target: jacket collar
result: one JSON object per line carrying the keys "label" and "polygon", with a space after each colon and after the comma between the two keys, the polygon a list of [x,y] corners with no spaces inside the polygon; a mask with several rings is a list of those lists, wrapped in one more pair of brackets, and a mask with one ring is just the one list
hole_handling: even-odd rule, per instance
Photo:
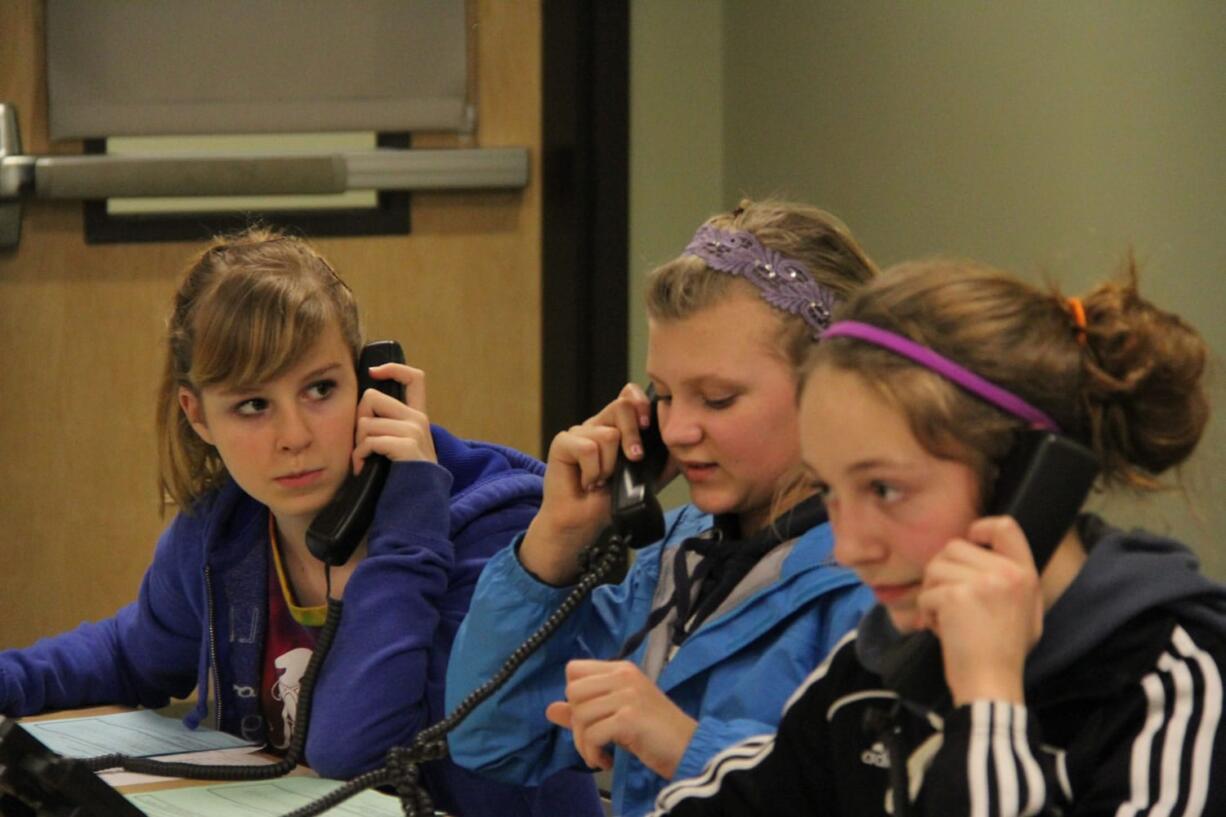
{"label": "jacket collar", "polygon": [[780,623],[806,607],[813,599],[835,590],[854,585],[857,581],[853,573],[834,564],[832,554],[833,541],[828,524],[821,524],[797,538],[782,563],[778,580],[752,594],[731,609],[713,618],[688,637],[684,645],[664,667],[658,679],[659,686],[666,691],[680,685],[690,678],[727,659],[728,655],[742,649],[771,631]]}

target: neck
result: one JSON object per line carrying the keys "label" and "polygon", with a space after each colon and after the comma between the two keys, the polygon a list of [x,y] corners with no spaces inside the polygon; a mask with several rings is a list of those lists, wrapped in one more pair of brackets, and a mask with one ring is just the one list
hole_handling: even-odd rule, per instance
{"label": "neck", "polygon": [[[309,550],[306,544],[306,532],[311,521],[293,517],[284,519],[276,517],[277,538],[286,575],[298,605],[309,607],[327,603],[328,594],[325,567]],[[366,542],[364,537],[348,561],[342,565],[331,568],[331,595],[338,599],[342,597],[349,577],[366,554]]]}
{"label": "neck", "polygon": [[284,518],[280,517],[275,517],[278,539],[280,544],[283,557],[287,557],[291,554],[309,554],[306,542],[306,533],[309,527],[310,520],[293,517]]}
{"label": "neck", "polygon": [[1065,536],[1057,546],[1051,558],[1040,576],[1040,587],[1045,611],[1049,610],[1060,596],[1064,593],[1079,573],[1087,558],[1086,550],[1074,527]]}
{"label": "neck", "polygon": [[807,489],[803,484],[799,484],[783,493],[782,497],[760,508],[743,512],[737,515],[741,536],[747,538],[757,533],[773,520],[806,499],[814,495],[813,491]]}

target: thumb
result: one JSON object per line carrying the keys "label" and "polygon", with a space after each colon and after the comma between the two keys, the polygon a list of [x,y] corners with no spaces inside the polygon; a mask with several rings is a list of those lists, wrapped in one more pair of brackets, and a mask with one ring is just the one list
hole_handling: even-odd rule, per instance
{"label": "thumb", "polygon": [[567,729],[571,729],[571,707],[569,703],[562,701],[555,701],[547,706],[545,713],[547,719],[554,724]]}

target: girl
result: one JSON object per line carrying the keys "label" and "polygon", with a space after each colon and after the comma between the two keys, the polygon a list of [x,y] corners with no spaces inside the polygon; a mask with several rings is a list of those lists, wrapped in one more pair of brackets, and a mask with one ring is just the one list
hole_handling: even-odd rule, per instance
{"label": "girl", "polygon": [[[215,727],[284,749],[297,711],[298,682],[314,645],[328,596],[324,567],[306,548],[306,532],[312,520],[371,452],[394,461],[366,538],[346,563],[331,570],[331,595],[346,599],[340,626],[318,679],[306,748],[307,761],[322,775],[343,778],[380,765],[388,748],[408,743],[417,730],[441,716],[444,671],[451,643],[482,564],[530,520],[539,505],[542,467],[534,460],[510,449],[458,439],[427,420],[423,372],[394,362],[370,369],[375,379],[394,379],[407,387],[404,403],[372,389],[359,396],[354,365],[362,342],[356,301],[329,264],[302,240],[258,229],[213,244],[192,262],[174,299],[158,408],[162,486],[182,509],[162,536],[136,602],[114,617],[0,656],[0,711],[14,715],[104,703],[159,707],[196,689],[200,700],[185,722],[196,727],[212,704]],[[593,785],[580,777],[560,778],[536,792],[486,782],[444,760],[422,769],[426,785],[439,807],[469,815],[527,814],[538,799],[543,813],[599,813]]]}
{"label": "girl", "polygon": [[[642,814],[668,779],[695,774],[712,754],[742,737],[773,729],[785,698],[863,612],[871,598],[850,573],[831,565],[831,539],[819,498],[797,484],[796,367],[827,325],[832,305],[874,274],[873,266],[841,223],[813,207],[779,202],[746,203],[703,224],[682,255],[652,273],[648,285],[648,376],[658,395],[659,428],[674,465],[689,483],[692,502],[667,516],[665,539],[640,551],[624,582],[599,588],[492,701],[481,705],[448,741],[457,762],[508,781],[532,783],[559,769],[587,765],[612,770],[614,813]],[[579,574],[578,555],[610,521],[608,481],[620,450],[635,461],[644,457],[640,431],[650,423],[651,405],[641,388],[631,385],[595,417],[556,436],[550,447],[542,508],[515,549],[502,553],[484,570],[449,669],[448,698],[452,705],[493,673],[514,648],[553,612]]]}
{"label": "girl", "polygon": [[[1226,731],[1222,724],[1222,665],[1226,657],[1226,590],[1199,575],[1193,555],[1176,541],[1138,531],[1125,533],[1086,513],[1067,528],[1041,573],[1025,535],[1013,518],[982,515],[1002,461],[1020,433],[1035,425],[1059,431],[1094,451],[1103,487],[1158,488],[1158,477],[1191,455],[1209,417],[1202,379],[1207,347],[1191,327],[1139,297],[1134,269],[1125,281],[1100,285],[1082,299],[1064,299],[999,272],[965,263],[939,261],[898,267],[851,299],[813,356],[800,404],[802,454],[828,507],[836,538],[835,555],[873,589],[879,604],[794,696],[775,736],[759,736],[716,756],[699,777],[673,785],[659,797],[660,814],[688,815],[1205,815],[1226,813]],[[934,669],[948,687],[932,706],[899,695],[881,682],[897,634],[924,629],[938,637],[943,658]]]}

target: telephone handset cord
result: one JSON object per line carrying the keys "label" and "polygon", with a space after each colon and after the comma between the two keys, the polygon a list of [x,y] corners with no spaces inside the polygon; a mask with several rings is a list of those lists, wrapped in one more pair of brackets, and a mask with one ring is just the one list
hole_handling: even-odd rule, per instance
{"label": "telephone handset cord", "polygon": [[316,642],[303,677],[294,727],[285,757],[276,763],[260,766],[195,764],[183,762],[158,761],[150,758],[113,754],[84,759],[82,763],[93,772],[116,768],[131,772],[160,776],[207,780],[238,781],[253,781],[277,778],[290,773],[301,761],[304,754],[316,680],[337,631],[343,608],[343,601],[332,597],[330,567],[325,564],[327,607],[325,621]]}
{"label": "telephone handset cord", "polygon": [[[580,554],[581,575],[574,588],[546,621],[508,657],[499,671],[461,701],[452,712],[433,725],[418,732],[409,747],[392,747],[387,753],[384,767],[359,775],[328,794],[288,814],[283,817],[314,817],[371,787],[389,785],[396,789],[406,817],[432,817],[435,813],[431,799],[420,781],[420,764],[447,756],[446,735],[463,722],[474,709],[496,692],[527,659],[568,619],[590,592],[621,566],[631,536],[616,534],[601,536]],[[263,766],[206,765],[164,761],[114,754],[82,760],[94,772],[114,768],[152,775],[227,781],[255,781],[285,776],[298,765],[304,753],[315,681],[333,641],[344,603],[331,597],[330,567],[325,567],[328,601],[326,619],[303,677],[297,718],[285,758],[275,764]]]}
{"label": "telephone handset cord", "polygon": [[392,747],[388,752],[385,766],[359,776],[317,800],[283,817],[313,817],[322,813],[366,789],[388,784],[397,790],[406,817],[432,817],[435,813],[432,802],[420,782],[420,764],[445,757],[447,753],[446,735],[463,722],[475,708],[497,691],[513,674],[573,613],[588,594],[621,564],[628,537],[614,534],[600,537],[580,554],[582,574],[573,589],[544,623],[513,652],[495,674],[467,696],[443,719],[419,732],[408,747]]}

